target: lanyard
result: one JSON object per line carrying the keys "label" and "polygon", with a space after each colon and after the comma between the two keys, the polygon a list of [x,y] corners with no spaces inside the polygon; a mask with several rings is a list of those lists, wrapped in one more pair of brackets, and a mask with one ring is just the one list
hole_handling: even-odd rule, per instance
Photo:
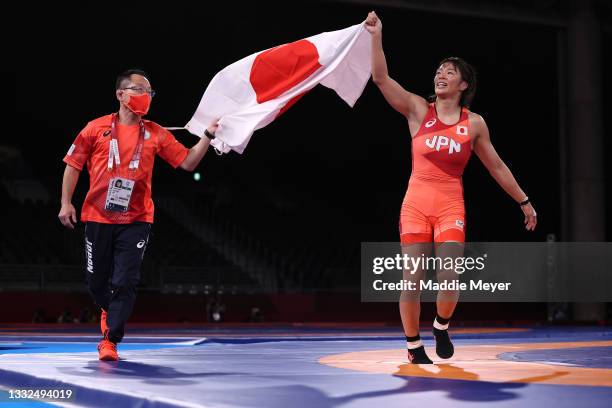
{"label": "lanyard", "polygon": [[[108,170],[112,171],[114,164],[118,168],[120,164],[120,158],[117,137],[117,128],[116,124],[118,120],[118,114],[113,114],[111,125],[111,136],[108,161]],[[145,128],[144,123],[141,119],[139,126],[140,126],[139,139],[128,168],[134,171],[138,169],[145,136]]]}

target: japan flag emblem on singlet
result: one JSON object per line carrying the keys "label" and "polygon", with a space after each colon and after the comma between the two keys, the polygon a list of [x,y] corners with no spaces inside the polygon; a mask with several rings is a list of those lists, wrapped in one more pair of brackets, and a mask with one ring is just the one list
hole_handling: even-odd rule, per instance
{"label": "japan flag emblem on singlet", "polygon": [[457,135],[463,136],[467,136],[468,134],[468,130],[467,126],[458,125],[456,128],[456,131]]}

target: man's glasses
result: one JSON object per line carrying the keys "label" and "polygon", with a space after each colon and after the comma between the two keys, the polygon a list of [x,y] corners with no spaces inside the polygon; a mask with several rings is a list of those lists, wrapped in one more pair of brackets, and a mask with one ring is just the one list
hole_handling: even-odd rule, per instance
{"label": "man's glasses", "polygon": [[130,87],[120,88],[123,90],[131,90],[137,93],[138,94],[144,94],[145,92],[149,94],[152,97],[154,97],[156,93],[154,90],[151,90],[140,87],[132,86]]}

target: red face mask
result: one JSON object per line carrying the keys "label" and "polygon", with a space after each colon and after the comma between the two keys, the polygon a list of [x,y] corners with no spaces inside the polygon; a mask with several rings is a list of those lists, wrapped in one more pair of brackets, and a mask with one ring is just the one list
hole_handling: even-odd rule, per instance
{"label": "red face mask", "polygon": [[131,111],[140,116],[146,115],[148,112],[151,103],[152,97],[146,92],[140,95],[129,95],[129,99],[126,105]]}

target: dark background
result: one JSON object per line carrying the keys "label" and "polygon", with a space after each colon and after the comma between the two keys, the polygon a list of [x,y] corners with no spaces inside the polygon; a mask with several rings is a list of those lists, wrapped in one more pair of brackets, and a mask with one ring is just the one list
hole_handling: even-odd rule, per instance
{"label": "dark background", "polygon": [[[225,66],[252,53],[325,31],[340,29],[363,21],[373,8],[383,20],[384,45],[391,76],[409,90],[423,96],[430,95],[436,64],[446,56],[461,56],[477,68],[479,85],[471,110],[482,115],[490,128],[492,142],[539,212],[536,232],[525,232],[521,209],[494,181],[474,154],[464,174],[467,221],[467,241],[544,241],[549,233],[564,241],[561,223],[561,172],[559,130],[558,28],[549,25],[426,11],[361,2],[291,2],[199,4],[172,3],[127,5],[80,5],[70,9],[43,8],[28,17],[29,31],[11,41],[17,56],[3,65],[4,76],[15,79],[16,115],[8,121],[18,125],[1,143],[20,150],[28,176],[41,182],[48,192],[48,200],[22,203],[3,192],[11,212],[3,211],[5,251],[13,242],[55,242],[47,259],[20,257],[6,265],[78,265],[81,259],[80,232],[64,232],[57,220],[63,166],[62,159],[77,134],[88,121],[118,109],[113,87],[117,73],[136,66],[146,70],[157,93],[147,118],[166,126],[182,126],[190,119],[210,79]],[[371,81],[352,110],[328,88],[317,87],[271,125],[255,133],[243,155],[232,153],[218,157],[211,149],[197,169],[203,179],[195,183],[192,175],[158,160],[154,172],[153,197],[172,197],[186,202],[196,215],[207,204],[212,217],[224,219],[274,254],[271,262],[282,265],[274,273],[291,264],[302,279],[280,277],[274,291],[279,293],[358,288],[360,242],[397,240],[399,211],[410,173],[410,136],[405,119],[389,106]],[[175,242],[198,241],[188,232],[170,229],[181,223],[158,209],[155,235],[143,273],[143,285],[152,290],[164,290],[148,272],[173,254],[169,265],[208,269],[199,250]],[[516,1],[509,6],[535,15],[568,17],[566,1]],[[609,117],[612,83],[604,68],[611,65],[612,36],[609,27],[602,30],[604,117]],[[73,201],[79,211],[88,186],[83,172]],[[183,130],[174,134],[188,147],[198,139]],[[610,9],[597,1],[598,14],[604,23],[610,20]],[[6,165],[3,179],[24,177]],[[611,217],[606,218],[606,240],[611,239]],[[606,183],[607,209],[611,209],[610,181]],[[186,283],[207,284],[205,280],[184,278]],[[605,175],[610,174],[610,161],[605,157]],[[210,271],[227,264],[213,261]],[[606,153],[612,147],[609,138],[604,138]],[[604,122],[605,135],[611,131],[609,121]],[[333,252],[334,265],[325,262]],[[484,8],[497,2],[481,2]]]}

